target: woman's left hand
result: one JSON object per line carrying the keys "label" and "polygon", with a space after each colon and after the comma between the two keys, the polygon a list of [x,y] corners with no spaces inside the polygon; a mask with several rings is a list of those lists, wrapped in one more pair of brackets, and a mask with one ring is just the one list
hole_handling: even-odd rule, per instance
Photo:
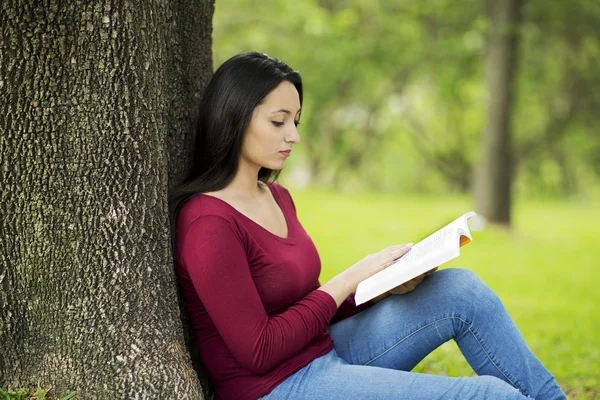
{"label": "woman's left hand", "polygon": [[408,281],[403,284],[396,287],[390,290],[389,289],[389,293],[394,294],[404,294],[413,291],[418,285],[422,283],[426,276],[436,271],[440,267],[436,267],[431,270]]}

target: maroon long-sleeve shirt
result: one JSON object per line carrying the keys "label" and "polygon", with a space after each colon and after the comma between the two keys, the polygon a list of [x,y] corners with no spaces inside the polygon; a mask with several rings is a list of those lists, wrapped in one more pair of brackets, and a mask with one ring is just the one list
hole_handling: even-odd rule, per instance
{"label": "maroon long-sleeve shirt", "polygon": [[284,215],[288,229],[288,238],[283,238],[270,232],[241,213],[224,201],[211,196],[199,194],[186,201],[179,212],[177,229],[178,259],[178,276],[198,345],[202,361],[219,399],[255,399],[268,393],[291,374],[332,349],[333,343],[327,328],[330,323],[346,318],[370,306],[370,303],[356,307],[351,295],[338,309],[335,301],[329,294],[319,290],[320,258],[312,241],[297,219],[294,203],[288,191],[276,182],[266,182]]}

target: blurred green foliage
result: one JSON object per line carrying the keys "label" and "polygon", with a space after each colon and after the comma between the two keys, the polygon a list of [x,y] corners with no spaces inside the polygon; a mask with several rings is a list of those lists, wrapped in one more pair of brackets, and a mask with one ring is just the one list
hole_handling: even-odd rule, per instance
{"label": "blurred green foliage", "polygon": [[[301,72],[305,83],[305,102],[300,130],[302,140],[284,173],[294,175],[294,184],[311,182],[335,187],[420,193],[468,192],[486,116],[486,89],[484,83],[487,21],[484,0],[451,1],[447,0],[312,0],[288,1],[218,0],[215,5],[213,52],[215,67],[240,51],[257,50],[282,60]],[[531,0],[524,3],[516,87],[513,160],[517,193],[529,195],[576,196],[590,198],[597,196],[600,179],[600,73],[600,2],[593,0]]]}
{"label": "blurred green foliage", "polygon": [[[484,0],[385,0],[311,0],[289,1],[216,0],[213,55],[215,67],[239,52],[255,49],[282,60],[302,73],[306,90],[300,132],[302,139],[281,176],[283,185],[290,187],[316,182],[321,189],[292,190],[300,220],[317,245],[323,265],[322,283],[365,256],[389,245],[417,241],[472,208],[468,195],[487,113],[487,94],[484,77],[488,24]],[[514,221],[511,230],[490,229],[474,233],[474,242],[463,249],[461,257],[443,266],[471,268],[498,293],[535,354],[554,374],[572,399],[595,399],[600,385],[600,324],[598,280],[598,223],[600,219],[600,77],[600,2],[593,0],[529,0],[523,3],[514,113],[513,165],[515,174]],[[474,374],[454,344],[449,342],[428,356],[414,371],[456,376]],[[586,207],[559,197],[589,200]],[[355,192],[353,196],[340,193],[339,188]]]}
{"label": "blurred green foliage", "polygon": [[[485,281],[500,297],[533,352],[552,373],[571,399],[596,399],[600,385],[600,315],[600,292],[597,288],[600,277],[598,266],[600,251],[596,221],[600,221],[600,202],[584,209],[569,200],[519,200],[515,206],[514,221],[511,230],[494,228],[473,232],[473,242],[461,249],[461,256],[442,266],[470,269]],[[463,195],[439,196],[402,196],[375,194],[360,194],[348,196],[336,190],[313,189],[307,190],[291,190],[300,220],[319,250],[322,265],[321,282],[325,282],[365,256],[391,245],[418,241],[471,209],[469,197]],[[453,341],[437,349],[416,366],[414,371],[453,376],[467,376],[475,374]]]}

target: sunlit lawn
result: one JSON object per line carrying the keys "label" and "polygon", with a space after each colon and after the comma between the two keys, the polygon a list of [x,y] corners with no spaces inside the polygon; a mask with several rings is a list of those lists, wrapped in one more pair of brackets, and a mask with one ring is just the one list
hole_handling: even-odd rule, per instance
{"label": "sunlit lawn", "polygon": [[[474,241],[462,249],[462,256],[448,263],[443,267],[463,267],[473,270],[498,293],[533,351],[556,377],[571,399],[596,399],[600,385],[600,261],[600,201],[593,204],[573,204],[565,202],[530,202],[516,202],[513,231],[489,230],[474,233]],[[290,189],[295,201],[300,220],[317,245],[322,263],[321,283],[368,254],[393,244],[418,241],[446,223],[472,209],[471,199],[455,197],[432,198],[345,194],[323,191]],[[474,374],[453,341],[441,347],[426,358],[416,367],[415,371],[454,376],[464,376]]]}

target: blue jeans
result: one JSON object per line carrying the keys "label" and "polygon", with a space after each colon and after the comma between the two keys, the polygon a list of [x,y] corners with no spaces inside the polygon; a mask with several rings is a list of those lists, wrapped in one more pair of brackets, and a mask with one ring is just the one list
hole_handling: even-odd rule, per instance
{"label": "blue jeans", "polygon": [[[497,295],[473,273],[464,269],[451,268],[438,271],[428,277],[412,292],[402,295],[391,295],[370,308],[345,320],[333,324],[329,327],[335,348],[325,355],[316,359],[290,376],[262,399],[274,400],[285,399],[303,400],[314,399],[340,400],[437,399],[566,399],[566,395],[557,384],[553,376],[532,353]],[[478,376],[464,377],[450,377],[410,372],[425,356],[450,339],[455,340],[466,359]]]}

